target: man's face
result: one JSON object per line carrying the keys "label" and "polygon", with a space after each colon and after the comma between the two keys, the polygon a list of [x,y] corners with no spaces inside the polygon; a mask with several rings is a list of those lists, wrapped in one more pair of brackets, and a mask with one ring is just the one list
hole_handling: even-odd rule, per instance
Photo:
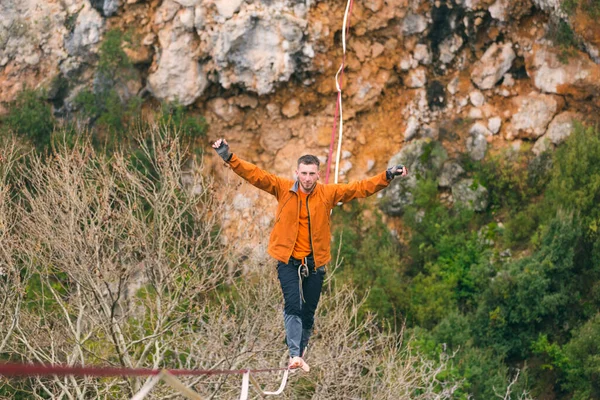
{"label": "man's face", "polygon": [[311,164],[308,165],[300,163],[296,172],[300,185],[300,189],[305,193],[310,193],[314,188],[319,178],[319,173],[317,165]]}

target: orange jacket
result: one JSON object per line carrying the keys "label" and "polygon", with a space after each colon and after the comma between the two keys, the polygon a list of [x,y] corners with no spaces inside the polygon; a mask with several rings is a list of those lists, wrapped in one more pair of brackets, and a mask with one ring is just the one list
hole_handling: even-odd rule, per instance
{"label": "orange jacket", "polygon": [[[282,178],[269,173],[250,163],[242,160],[234,154],[228,161],[234,172],[256,187],[274,195],[278,201],[275,223],[269,239],[268,253],[277,260],[288,263],[295,245],[299,227],[299,186],[298,181]],[[310,237],[316,267],[323,266],[331,260],[330,250],[331,236],[331,229],[330,212],[338,202],[347,202],[353,199],[367,197],[387,187],[389,182],[384,171],[376,176],[363,180],[346,184],[317,184],[307,198],[310,228]]]}

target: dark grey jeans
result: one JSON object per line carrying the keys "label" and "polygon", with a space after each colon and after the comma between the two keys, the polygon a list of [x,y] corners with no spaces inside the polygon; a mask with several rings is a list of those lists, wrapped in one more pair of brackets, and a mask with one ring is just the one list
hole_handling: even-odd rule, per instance
{"label": "dark grey jeans", "polygon": [[299,273],[299,268],[302,262],[291,257],[288,264],[278,261],[278,276],[281,286],[284,298],[284,317],[287,343],[291,357],[301,356],[306,348],[313,329],[314,321],[314,315],[320,298],[322,286],[325,275],[325,266],[315,269],[314,264],[314,259],[309,255],[307,262],[309,273],[307,277],[301,277]]}

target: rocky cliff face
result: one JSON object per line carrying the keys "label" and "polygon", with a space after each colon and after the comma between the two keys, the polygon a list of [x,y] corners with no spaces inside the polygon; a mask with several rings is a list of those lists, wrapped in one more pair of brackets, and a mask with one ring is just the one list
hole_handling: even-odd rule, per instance
{"label": "rocky cliff face", "polygon": [[[0,5],[0,100],[10,102],[23,87],[43,87],[67,109],[74,94],[92,84],[99,45],[109,28],[132,32],[134,38],[125,49],[139,73],[129,87],[162,101],[177,101],[206,116],[210,125],[209,138],[227,136],[234,151],[276,173],[291,175],[296,157],[309,151],[326,160],[335,103],[334,76],[341,60],[341,28],[345,1],[279,0],[5,0]],[[573,117],[596,116],[600,105],[600,31],[593,17],[579,6],[568,12],[559,0],[372,0],[353,4],[344,87],[345,137],[341,180],[359,178],[386,167],[388,162],[405,158],[414,140],[439,141],[451,163],[458,152],[467,151],[475,161],[505,147],[530,141],[537,153],[560,143],[570,133]],[[570,27],[578,45],[567,50],[554,33],[558,27]],[[68,91],[52,90],[57,77],[68,79]],[[252,201],[238,205],[243,210],[257,205]],[[440,164],[439,171],[455,169],[445,166]]]}

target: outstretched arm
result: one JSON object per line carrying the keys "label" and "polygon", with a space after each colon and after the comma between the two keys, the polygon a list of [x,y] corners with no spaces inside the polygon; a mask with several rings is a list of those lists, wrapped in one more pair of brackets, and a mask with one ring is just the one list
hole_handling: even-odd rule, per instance
{"label": "outstretched arm", "polygon": [[261,169],[255,165],[241,159],[234,154],[230,152],[229,145],[225,139],[219,139],[212,144],[212,146],[220,157],[231,166],[234,172],[254,186],[271,194],[278,197],[284,187],[285,180]]}
{"label": "outstretched arm", "polygon": [[345,184],[340,184],[332,185],[334,204],[340,202],[347,202],[353,199],[367,197],[372,195],[388,186],[391,181],[397,176],[403,177],[408,175],[408,171],[406,167],[402,165],[399,165],[389,168],[385,171],[373,177],[358,181]]}

